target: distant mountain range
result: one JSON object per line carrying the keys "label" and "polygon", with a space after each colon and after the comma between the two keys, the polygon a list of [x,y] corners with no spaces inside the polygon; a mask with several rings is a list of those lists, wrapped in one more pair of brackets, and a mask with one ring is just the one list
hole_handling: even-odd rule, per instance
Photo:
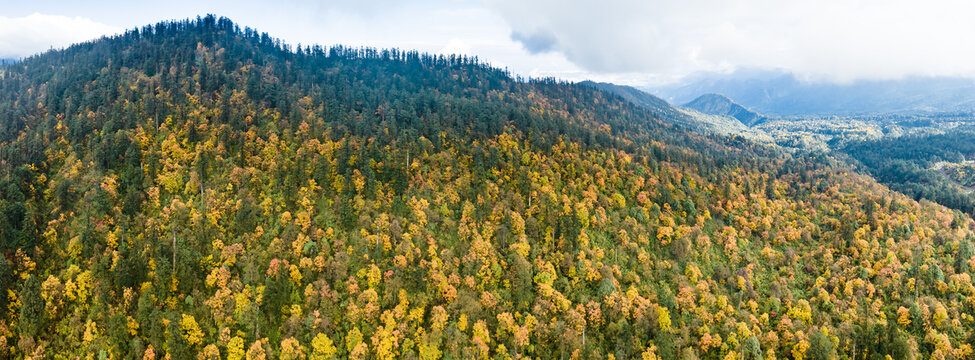
{"label": "distant mountain range", "polygon": [[898,80],[868,81],[858,81],[847,84],[817,83],[803,81],[790,73],[759,70],[743,70],[728,74],[704,74],[693,76],[681,83],[643,89],[675,104],[687,103],[705,94],[721,94],[748,108],[771,115],[822,115],[827,114],[842,115],[920,111],[934,112],[968,110],[975,109],[975,80],[963,78],[935,77],[911,77]]}
{"label": "distant mountain range", "polygon": [[718,94],[705,94],[684,105],[684,107],[693,109],[705,114],[729,116],[738,120],[746,126],[751,126],[764,120],[764,117],[742,106],[725,96]]}
{"label": "distant mountain range", "polygon": [[12,58],[0,58],[0,64],[8,64],[17,62],[19,60]]}

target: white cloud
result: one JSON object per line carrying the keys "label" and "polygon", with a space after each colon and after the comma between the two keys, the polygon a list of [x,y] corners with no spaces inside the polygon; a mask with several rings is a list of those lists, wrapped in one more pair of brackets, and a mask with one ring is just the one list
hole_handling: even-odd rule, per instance
{"label": "white cloud", "polygon": [[0,58],[19,58],[35,54],[49,49],[67,46],[72,44],[97,38],[104,35],[109,35],[121,32],[119,28],[101,23],[82,17],[72,17],[35,13],[24,17],[10,17],[0,16]]}
{"label": "white cloud", "polygon": [[[586,71],[612,78],[627,74],[639,74],[649,81],[678,78],[696,72],[727,72],[740,68],[786,69],[807,80],[843,82],[861,79],[890,79],[913,75],[975,77],[975,45],[970,38],[975,32],[975,21],[971,21],[971,14],[975,14],[975,2],[955,0],[932,0],[923,2],[903,0],[830,0],[808,1],[754,0],[731,1],[721,0],[607,0],[596,2],[567,2],[563,0],[485,0],[488,7],[500,14],[511,28],[512,39],[530,39],[533,34],[545,34],[545,50],[558,52]],[[539,44],[523,41],[530,50]]]}
{"label": "white cloud", "polygon": [[386,48],[412,49],[437,54],[463,54],[477,57],[481,60],[499,68],[508,68],[513,74],[536,77],[551,76],[573,80],[583,80],[592,77],[567,59],[564,54],[553,52],[530,53],[522,45],[511,38],[512,29],[499,13],[485,6],[481,0],[435,0],[423,2],[381,0],[382,5],[390,2],[390,6],[378,6],[368,2],[348,4],[338,1],[313,3],[306,12],[290,17],[288,22],[277,23],[264,16],[257,23],[245,18],[241,25],[249,25],[279,37],[290,43],[363,46]]}
{"label": "white cloud", "polygon": [[[131,27],[172,18],[192,17],[210,12],[229,16],[240,23],[277,36],[290,43],[390,47],[439,53],[456,52],[472,55],[517,74],[529,76],[552,76],[569,80],[591,79],[636,85],[656,85],[675,81],[695,72],[731,72],[738,69],[769,69],[793,72],[802,79],[841,82],[863,79],[891,79],[907,76],[975,76],[975,43],[969,39],[975,32],[975,3],[967,0],[821,0],[817,1],[765,0],[532,0],[365,0],[281,0],[273,3],[251,0],[201,2],[197,0],[177,0],[149,7],[113,0],[101,0],[103,11],[80,5],[74,8],[43,1],[14,3],[9,16],[0,16],[0,57],[20,57],[121,31],[122,27]],[[63,11],[83,17],[44,15]]]}

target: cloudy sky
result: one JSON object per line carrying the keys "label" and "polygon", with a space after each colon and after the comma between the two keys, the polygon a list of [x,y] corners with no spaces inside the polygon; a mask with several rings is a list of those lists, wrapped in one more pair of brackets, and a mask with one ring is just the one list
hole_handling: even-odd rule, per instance
{"label": "cloudy sky", "polygon": [[20,57],[167,19],[180,19],[208,13],[227,16],[239,24],[259,29],[290,43],[392,47],[439,53],[465,53],[526,76],[552,76],[568,80],[592,79],[634,85],[657,85],[674,82],[690,74],[705,72],[729,72],[739,69],[771,69],[792,72],[802,79],[817,82],[846,82],[864,79],[895,79],[907,76],[959,76],[975,78],[974,2],[957,0],[828,0],[806,1],[760,0],[606,0],[585,2],[566,0],[438,0],[428,1],[388,0],[336,1],[174,0],[153,3],[109,0],[79,1],[32,0],[6,3],[0,11],[0,58]]}

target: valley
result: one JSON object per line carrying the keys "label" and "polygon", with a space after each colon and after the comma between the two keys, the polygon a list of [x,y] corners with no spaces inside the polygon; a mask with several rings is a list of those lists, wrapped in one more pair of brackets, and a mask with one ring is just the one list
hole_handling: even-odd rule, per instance
{"label": "valley", "polygon": [[[675,122],[701,133],[738,136],[791,153],[824,153],[855,166],[862,172],[873,176],[882,183],[917,200],[925,199],[975,216],[975,198],[972,194],[972,166],[968,160],[975,155],[975,111],[932,112],[916,111],[881,114],[851,115],[768,115],[754,112],[721,95],[706,94],[674,110],[686,116]],[[664,100],[645,94],[656,99],[665,104]]]}

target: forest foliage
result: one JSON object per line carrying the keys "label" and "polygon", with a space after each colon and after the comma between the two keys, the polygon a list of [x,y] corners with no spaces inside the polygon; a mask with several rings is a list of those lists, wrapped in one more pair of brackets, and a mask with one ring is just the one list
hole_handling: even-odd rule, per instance
{"label": "forest foliage", "polygon": [[930,202],[916,202],[822,155],[787,155],[736,137],[702,136],[670,125],[620,98],[585,85],[516,78],[469,57],[421,54],[411,51],[289,45],[223,18],[167,22],[28,58],[5,68],[0,82],[0,351],[4,357],[148,359],[515,358],[690,359],[971,358],[975,301],[972,218]]}
{"label": "forest foliage", "polygon": [[971,216],[975,214],[975,197],[970,186],[975,185],[975,176],[968,162],[975,157],[975,131],[965,128],[959,128],[943,134],[924,134],[850,142],[838,149],[850,156],[880,182],[917,200],[926,199],[966,213]]}

